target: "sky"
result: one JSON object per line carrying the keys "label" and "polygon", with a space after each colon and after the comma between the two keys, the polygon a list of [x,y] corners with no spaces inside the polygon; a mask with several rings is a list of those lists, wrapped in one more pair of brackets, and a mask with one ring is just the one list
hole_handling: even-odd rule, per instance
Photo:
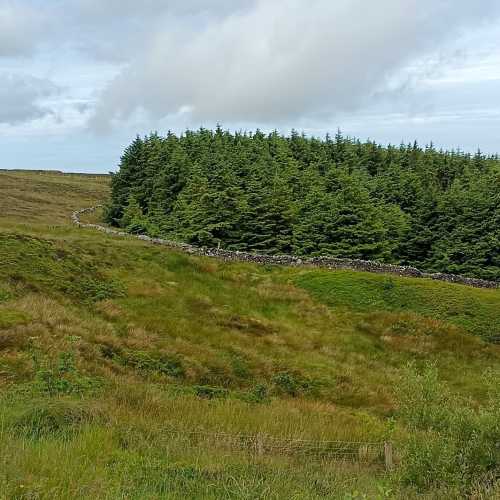
{"label": "sky", "polygon": [[106,172],[116,170],[122,150],[135,137],[152,131],[181,133],[188,128],[221,126],[231,130],[277,130],[288,134],[292,128],[319,137],[340,128],[344,134],[385,144],[417,141],[423,145],[432,142],[439,147],[500,154],[500,2],[494,0],[247,0],[0,0],[0,167],[88,172]]}

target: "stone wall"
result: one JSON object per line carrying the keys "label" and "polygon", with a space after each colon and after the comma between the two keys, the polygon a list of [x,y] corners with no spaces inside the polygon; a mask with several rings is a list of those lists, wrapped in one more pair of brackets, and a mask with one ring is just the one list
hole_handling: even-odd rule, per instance
{"label": "stone wall", "polygon": [[101,205],[79,210],[72,214],[72,222],[79,227],[95,229],[110,235],[135,238],[143,241],[176,249],[192,255],[205,256],[219,259],[228,262],[234,261],[297,267],[313,267],[336,270],[352,270],[376,273],[385,273],[408,277],[425,278],[461,284],[479,288],[500,288],[500,283],[462,276],[439,273],[426,273],[412,267],[387,264],[378,262],[353,259],[342,259],[325,256],[319,257],[304,258],[290,255],[267,255],[221,249],[198,247],[183,243],[158,238],[154,238],[144,235],[133,235],[129,233],[96,224],[85,224],[80,221],[80,216],[87,213],[91,213],[102,206]]}

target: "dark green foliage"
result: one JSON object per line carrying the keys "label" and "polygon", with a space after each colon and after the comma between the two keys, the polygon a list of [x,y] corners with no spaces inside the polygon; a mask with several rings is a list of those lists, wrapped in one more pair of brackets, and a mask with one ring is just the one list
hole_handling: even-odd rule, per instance
{"label": "dark green foliage", "polygon": [[56,360],[52,360],[42,353],[36,345],[31,345],[31,355],[33,363],[34,373],[34,380],[31,388],[37,393],[53,396],[64,394],[82,394],[95,391],[101,387],[101,381],[87,376],[81,373],[78,369],[75,363],[75,355],[71,352],[60,352]]}
{"label": "dark green foliage", "polygon": [[460,152],[438,152],[432,146],[422,149],[416,144],[382,147],[372,142],[362,143],[337,133],[334,139],[308,138],[294,131],[289,138],[275,132],[266,135],[259,131],[249,134],[225,132],[219,127],[214,131],[202,129],[196,132],[188,131],[179,138],[170,133],[164,139],[155,134],[145,138],[136,138],[123,154],[119,172],[112,177],[112,196],[106,214],[107,221],[125,228],[132,233],[144,233],[188,242],[197,245],[272,254],[323,255],[376,260],[417,266],[426,270],[476,276],[494,280],[500,280],[500,164],[497,157],[486,157],[480,153],[473,156]]}
{"label": "dark green foliage", "polygon": [[455,181],[450,188],[441,199],[439,209],[440,217],[436,223],[438,234],[442,235],[434,245],[435,250],[430,260],[430,266],[438,269],[445,269],[451,272],[462,272],[472,274],[479,268],[483,268],[482,276],[495,280],[499,277],[500,261],[500,176],[497,172],[486,175],[468,176]]}
{"label": "dark green foliage", "polygon": [[123,214],[121,218],[121,225],[129,232],[133,234],[140,234],[146,232],[148,228],[147,218],[144,216],[141,208],[138,202],[132,194],[127,201],[127,205],[124,210]]}
{"label": "dark green foliage", "polygon": [[200,398],[209,399],[214,399],[225,398],[229,396],[229,391],[218,387],[202,386],[193,386],[194,393]]}
{"label": "dark green foliage", "polygon": [[163,354],[151,354],[140,351],[135,351],[133,352],[129,352],[125,360],[126,364],[134,367],[139,370],[147,372],[155,372],[164,375],[175,377],[184,377],[185,374],[183,366],[179,360]]}
{"label": "dark green foliage", "polygon": [[293,373],[289,371],[285,371],[277,374],[273,377],[273,382],[276,387],[277,391],[294,397],[298,396],[301,394],[309,392],[314,388],[314,383],[308,379],[299,374]]}
{"label": "dark green foliage", "polygon": [[126,294],[122,284],[114,280],[109,279],[89,278],[82,277],[80,280],[68,285],[65,291],[71,295],[81,298],[82,302],[89,304],[112,298],[122,297]]}
{"label": "dark green foliage", "polygon": [[253,389],[245,394],[242,399],[250,403],[263,403],[269,401],[269,392],[268,387],[262,384],[257,384]]}
{"label": "dark green foliage", "polygon": [[161,353],[152,353],[141,351],[124,351],[120,350],[117,352],[112,351],[108,346],[103,346],[102,352],[104,357],[111,358],[126,366],[130,366],[143,373],[166,375],[171,377],[182,378],[185,376],[185,371],[181,361],[174,357]]}

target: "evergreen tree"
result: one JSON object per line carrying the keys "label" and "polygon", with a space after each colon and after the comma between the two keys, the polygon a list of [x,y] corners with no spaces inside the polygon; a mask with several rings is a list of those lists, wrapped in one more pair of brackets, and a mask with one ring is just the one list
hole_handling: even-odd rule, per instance
{"label": "evergreen tree", "polygon": [[130,195],[126,206],[123,212],[123,215],[120,222],[122,227],[132,234],[142,234],[147,232],[148,228],[148,222],[146,218],[143,213],[142,209],[137,200],[133,195]]}
{"label": "evergreen tree", "polygon": [[119,172],[112,176],[110,201],[106,209],[106,221],[136,233],[142,232],[202,245],[269,253],[289,253],[375,259],[412,265],[435,271],[459,273],[500,280],[499,248],[500,164],[498,156],[488,156],[479,151],[473,155],[458,151],[440,151],[432,144],[422,149],[417,143],[383,147],[371,141],[365,142],[343,136],[339,130],[332,140],[328,134],[324,140],[308,137],[295,131],[287,138],[275,131],[267,135],[260,131],[232,134],[218,126],[215,130],[187,131],[179,137],[170,132],[164,138],[155,133],[143,138],[137,137],[122,155]]}

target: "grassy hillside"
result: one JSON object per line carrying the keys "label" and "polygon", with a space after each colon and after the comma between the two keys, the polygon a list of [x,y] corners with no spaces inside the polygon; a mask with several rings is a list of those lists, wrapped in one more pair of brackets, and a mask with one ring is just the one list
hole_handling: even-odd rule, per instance
{"label": "grassy hillside", "polygon": [[[129,238],[121,239],[70,226],[70,211],[104,201],[108,192],[107,178],[0,171],[0,498],[23,498],[363,498],[361,491],[368,498],[410,498],[417,495],[417,488],[393,475],[386,476],[378,464],[364,465],[313,460],[289,451],[265,453],[257,458],[244,450],[228,449],[215,433],[255,435],[284,439],[379,442],[391,439],[402,448],[411,432],[401,413],[398,391],[408,362],[414,361],[416,371],[432,362],[453,396],[474,408],[488,403],[488,388],[483,374],[499,369],[500,347],[485,341],[500,333],[500,290],[477,290],[458,285],[360,273],[276,268],[218,261],[184,255]],[[444,485],[436,484],[421,493],[432,499]],[[192,431],[202,432],[203,438],[191,436]]]}

